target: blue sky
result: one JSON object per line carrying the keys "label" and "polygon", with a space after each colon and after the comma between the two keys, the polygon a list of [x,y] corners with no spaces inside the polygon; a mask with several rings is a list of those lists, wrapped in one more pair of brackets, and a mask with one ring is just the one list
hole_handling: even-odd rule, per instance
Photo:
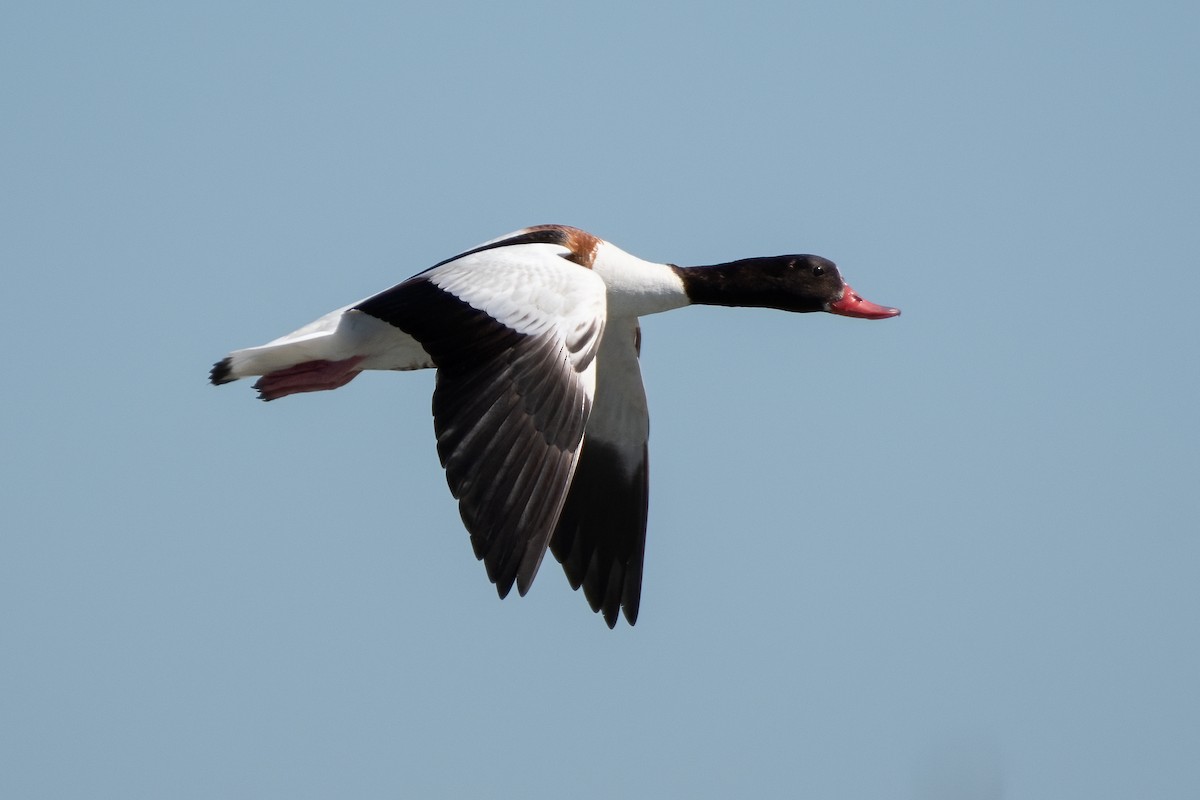
{"label": "blue sky", "polygon": [[[1197,222],[1200,218],[1200,11],[1194,3],[592,4],[5,4],[0,13],[0,257],[5,277],[7,361],[0,469],[0,795],[8,797],[487,797],[1194,798],[1200,790],[1200,549]],[[429,374],[365,376],[340,391],[259,404],[247,385],[206,386],[207,367],[231,349],[263,342],[488,238],[542,221],[579,225],[645,258],[687,264],[796,251],[831,257],[866,298],[905,310],[887,323],[756,310],[688,309],[644,321],[643,368],[652,409],[650,530],[640,623],[610,632],[548,562],[528,597],[498,602],[463,532],[433,451]]]}

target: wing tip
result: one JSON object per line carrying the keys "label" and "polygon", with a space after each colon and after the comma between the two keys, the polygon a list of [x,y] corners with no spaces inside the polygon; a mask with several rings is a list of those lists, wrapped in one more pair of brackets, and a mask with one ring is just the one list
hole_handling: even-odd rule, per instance
{"label": "wing tip", "polygon": [[593,605],[593,610],[602,614],[604,621],[610,629],[614,629],[622,614],[629,626],[633,627],[637,622],[639,607],[639,597],[632,598],[623,598],[612,601],[607,601]]}
{"label": "wing tip", "polygon": [[619,609],[615,607],[603,609],[603,619],[610,630],[615,629],[619,616]]}

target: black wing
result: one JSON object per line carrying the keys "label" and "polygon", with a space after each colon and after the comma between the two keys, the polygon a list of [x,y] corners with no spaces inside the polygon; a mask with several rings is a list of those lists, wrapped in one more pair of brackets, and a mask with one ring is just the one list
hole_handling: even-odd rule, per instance
{"label": "black wing", "polygon": [[562,564],[572,588],[582,589],[593,610],[601,613],[609,627],[614,627],[621,609],[630,625],[636,622],[640,600],[648,506],[648,411],[638,363],[640,333],[636,321],[612,321],[601,346],[595,399],[575,477],[550,546],[553,553]]}
{"label": "black wing", "polygon": [[356,308],[398,327],[419,341],[438,368],[432,408],[439,455],[477,557],[482,560],[501,597],[507,596],[515,582],[522,596],[530,588],[557,522],[571,482],[591,407],[595,375],[594,357],[604,326],[604,284],[596,275],[555,255],[552,269],[564,269],[563,278],[580,302],[561,319],[512,302],[507,287],[518,287],[523,273],[513,266],[512,281],[497,280],[498,268],[489,270],[489,290],[462,289],[465,268],[457,262],[432,270],[359,304]]}

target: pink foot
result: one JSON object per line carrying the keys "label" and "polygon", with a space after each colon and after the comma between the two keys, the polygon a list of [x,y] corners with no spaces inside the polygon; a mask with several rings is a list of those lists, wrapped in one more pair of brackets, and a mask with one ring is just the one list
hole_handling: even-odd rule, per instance
{"label": "pink foot", "polygon": [[360,370],[356,369],[357,365],[364,360],[365,356],[356,356],[339,361],[317,360],[306,362],[262,376],[253,386],[259,391],[260,399],[271,400],[297,393],[336,389],[346,384],[359,374]]}

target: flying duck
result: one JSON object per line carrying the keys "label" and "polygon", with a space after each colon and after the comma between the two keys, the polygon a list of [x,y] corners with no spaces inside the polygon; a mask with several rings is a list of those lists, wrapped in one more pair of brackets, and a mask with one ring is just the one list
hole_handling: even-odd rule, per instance
{"label": "flying duck", "polygon": [[391,288],[330,313],[296,331],[261,346],[234,351],[211,368],[210,381],[218,385],[254,375],[261,400],[342,387],[364,370],[437,369],[432,412],[439,456],[474,549],[502,599],[516,585],[521,596],[528,592],[548,547],[561,563],[569,580],[612,629],[621,611],[632,626],[639,611],[648,502],[648,410],[639,367],[640,317],[693,304],[757,307],[875,319],[897,316],[901,311],[864,300],[843,280],[833,262],[815,255],[783,255],[688,267],[644,261],[578,228],[547,224],[516,231],[441,262]]}

